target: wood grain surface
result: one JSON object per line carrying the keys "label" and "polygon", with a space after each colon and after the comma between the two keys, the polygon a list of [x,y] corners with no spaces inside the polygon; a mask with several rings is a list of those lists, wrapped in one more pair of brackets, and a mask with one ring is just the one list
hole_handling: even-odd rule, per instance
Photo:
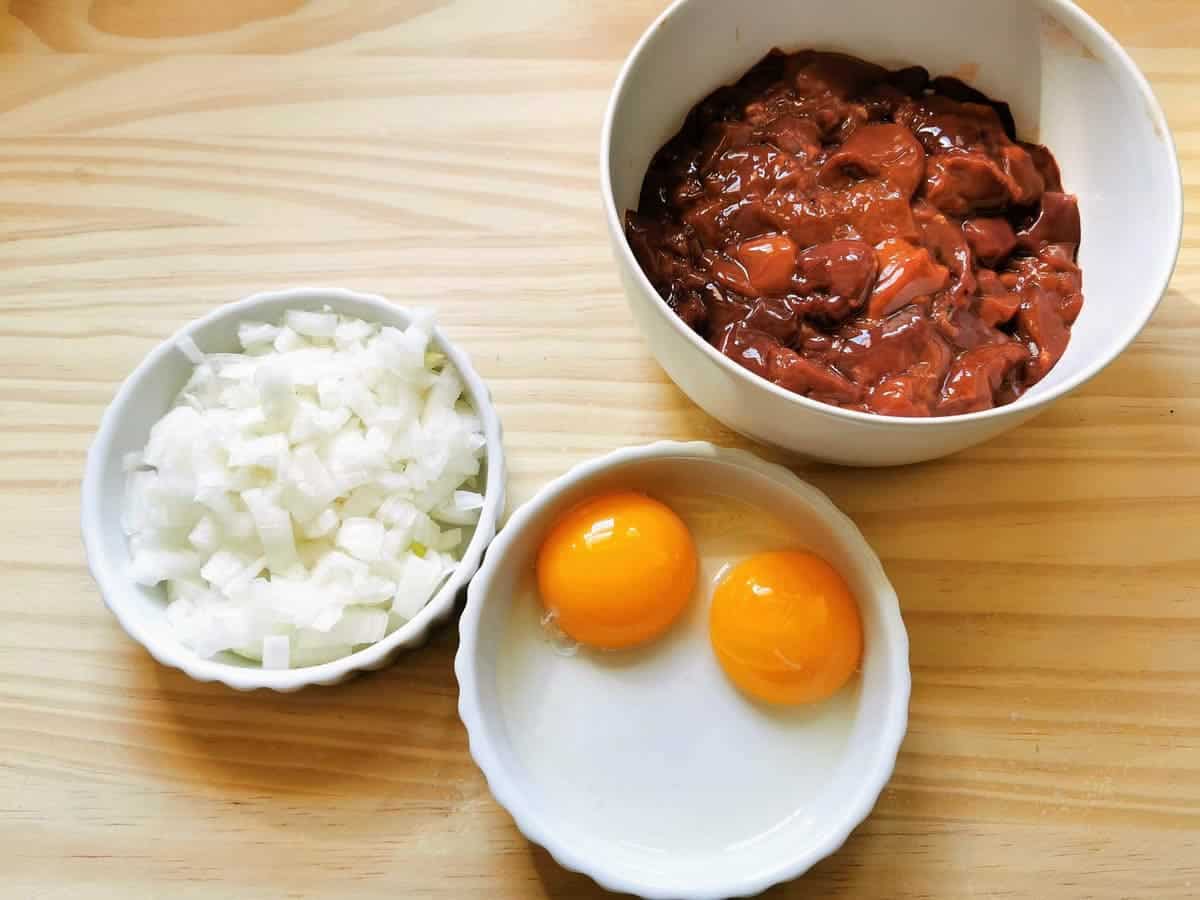
{"label": "wood grain surface", "polygon": [[[78,532],[78,495],[85,448],[119,381],[152,346],[184,322],[252,290],[324,282],[435,304],[493,387],[506,427],[514,504],[576,462],[626,444],[673,436],[745,445],[686,401],[651,360],[624,307],[599,211],[597,144],[602,110],[620,61],[663,0],[0,0],[0,571],[0,896],[15,898],[595,898],[603,893],[522,839],[471,763],[455,708],[454,628],[383,673],[291,696],[237,694],[157,666],[106,613],[85,568]],[[1100,377],[1017,432],[945,461],[891,472],[800,467],[866,531],[898,587],[912,640],[912,723],[890,788],[842,852],[769,898],[1180,898],[1200,896],[1200,219],[1200,5],[1193,0],[1089,0],[1084,4],[1129,47],[1163,100],[1181,151],[1189,212],[1182,257],[1166,302],[1137,343]]]}

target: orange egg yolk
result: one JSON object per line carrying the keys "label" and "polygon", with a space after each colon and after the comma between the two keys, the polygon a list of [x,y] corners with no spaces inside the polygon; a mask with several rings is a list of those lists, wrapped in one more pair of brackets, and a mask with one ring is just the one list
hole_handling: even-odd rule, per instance
{"label": "orange egg yolk", "polygon": [[784,551],[758,554],[733,567],[715,588],[710,614],[710,635],[715,654],[728,677],[746,694],[772,704],[796,704],[817,702],[832,696],[846,683],[861,663],[863,639],[859,609],[844,579],[828,562],[810,552]]}
{"label": "orange egg yolk", "polygon": [[697,556],[692,536],[680,517],[665,505],[638,492],[626,491],[600,495],[581,503],[557,519],[540,548],[537,560],[537,582],[542,603],[555,617],[555,624],[570,637],[589,646],[610,649],[629,647],[652,640],[664,633],[686,607],[697,578]]}

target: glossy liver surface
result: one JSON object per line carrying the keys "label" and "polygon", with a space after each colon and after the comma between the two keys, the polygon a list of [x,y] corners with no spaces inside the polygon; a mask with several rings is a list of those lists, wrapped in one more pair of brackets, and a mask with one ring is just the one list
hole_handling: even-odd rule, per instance
{"label": "glossy liver surface", "polygon": [[1083,302],[1081,274],[1076,262],[1081,226],[1075,197],[1064,192],[1055,158],[1046,147],[1017,140],[1009,109],[953,78],[933,78],[919,66],[892,71],[849,56],[811,51],[789,54],[773,51],[733,85],[720,88],[691,110],[680,132],[657,152],[645,176],[638,209],[626,214],[626,236],[642,268],[663,298],[688,326],[743,367],[789,390],[844,408],[892,416],[943,416],[977,411],[1012,402],[1050,370],[1064,352]]}

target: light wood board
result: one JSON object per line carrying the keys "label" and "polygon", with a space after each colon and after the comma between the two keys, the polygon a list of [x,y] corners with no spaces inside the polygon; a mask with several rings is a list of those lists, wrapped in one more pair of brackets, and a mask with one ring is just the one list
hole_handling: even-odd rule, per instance
{"label": "light wood board", "polygon": [[[620,61],[662,0],[404,0],[0,0],[0,692],[0,896],[16,898],[594,898],[602,892],[523,840],[473,767],[455,709],[454,628],[388,670],[335,689],[246,696],[161,668],[119,630],[87,576],[77,528],[79,481],[88,441],[118,382],[158,340],[215,305],[264,288],[319,282],[381,292],[403,302],[434,302],[491,384],[504,420],[514,505],[572,464],[622,445],[670,437],[746,445],[688,403],[655,366],[627,314],[610,258],[599,205],[597,147],[602,110]],[[1100,377],[1017,432],[942,462],[891,472],[802,467],[866,531],[898,587],[912,640],[912,720],[895,775],[873,815],[839,854],[770,898],[1179,898],[1200,896],[1200,217],[1200,6],[1192,0],[1089,0],[1084,4],[1130,48],[1164,102],[1181,151],[1189,212],[1181,261],[1167,300],[1137,343]]]}

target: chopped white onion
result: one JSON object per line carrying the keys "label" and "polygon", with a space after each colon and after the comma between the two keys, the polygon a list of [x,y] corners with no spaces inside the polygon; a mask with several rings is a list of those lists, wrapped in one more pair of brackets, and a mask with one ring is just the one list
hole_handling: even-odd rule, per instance
{"label": "chopped white onion", "polygon": [[408,329],[382,327],[327,311],[291,310],[280,323],[242,322],[236,332],[244,353],[204,354],[189,337],[177,339],[176,347],[196,365],[175,406],[153,428],[145,448],[122,459],[127,476],[122,526],[129,538],[132,578],[147,587],[166,582],[168,621],[187,645],[205,657],[229,650],[272,669],[311,665],[337,658],[376,641],[417,614],[447,578],[483,507],[479,478],[485,442],[478,417],[462,399],[463,381],[441,353],[431,348],[432,314],[420,312]]}
{"label": "chopped white onion", "polygon": [[414,618],[433,595],[447,573],[443,569],[440,558],[428,554],[424,557],[411,555],[404,560],[400,567],[401,571],[391,609],[406,620]]}
{"label": "chopped white onion", "polygon": [[288,574],[301,565],[297,554],[290,516],[277,502],[278,490],[256,488],[242,492],[242,498],[249,509],[265,553],[268,567],[275,573]]}
{"label": "chopped white onion", "polygon": [[278,326],[272,325],[267,323],[246,321],[239,324],[238,329],[238,340],[245,350],[250,350],[258,346],[272,344],[278,335],[280,330]]}
{"label": "chopped white onion", "polygon": [[323,338],[333,338],[338,324],[338,316],[331,312],[314,312],[298,310],[291,310],[286,313],[284,319],[287,326],[297,333],[308,337]]}
{"label": "chopped white onion", "polygon": [[219,528],[210,514],[204,514],[199,520],[188,535],[188,541],[197,551],[211,555],[218,550],[221,536]]}
{"label": "chopped white onion", "polygon": [[338,527],[340,520],[336,510],[332,508],[326,508],[317,516],[313,519],[301,524],[299,528],[303,537],[312,540],[324,537],[334,532]]}
{"label": "chopped white onion", "polygon": [[380,560],[385,532],[384,524],[373,518],[357,517],[344,519],[338,532],[336,541],[337,545],[358,559],[367,562]]}
{"label": "chopped white onion", "polygon": [[297,402],[293,387],[292,374],[288,365],[283,359],[275,358],[257,368],[255,372],[255,383],[261,400],[263,421],[277,424],[286,429],[290,424]]}
{"label": "chopped white onion", "polygon": [[290,638],[286,635],[269,635],[263,638],[261,657],[262,667],[268,669],[288,669],[290,664]]}
{"label": "chopped white onion", "polygon": [[473,525],[478,521],[483,505],[483,495],[473,491],[454,490],[449,502],[439,504],[432,512],[433,517],[441,522],[456,525]]}
{"label": "chopped white onion", "polygon": [[252,438],[248,440],[233,440],[228,449],[229,458],[228,463],[230,467],[240,467],[251,466],[276,470],[284,463],[289,451],[289,444],[286,436],[282,434],[275,434],[267,436]]}
{"label": "chopped white onion", "polygon": [[272,343],[275,350],[281,353],[285,353],[297,350],[307,346],[306,341],[294,330],[288,326],[283,326]]}

